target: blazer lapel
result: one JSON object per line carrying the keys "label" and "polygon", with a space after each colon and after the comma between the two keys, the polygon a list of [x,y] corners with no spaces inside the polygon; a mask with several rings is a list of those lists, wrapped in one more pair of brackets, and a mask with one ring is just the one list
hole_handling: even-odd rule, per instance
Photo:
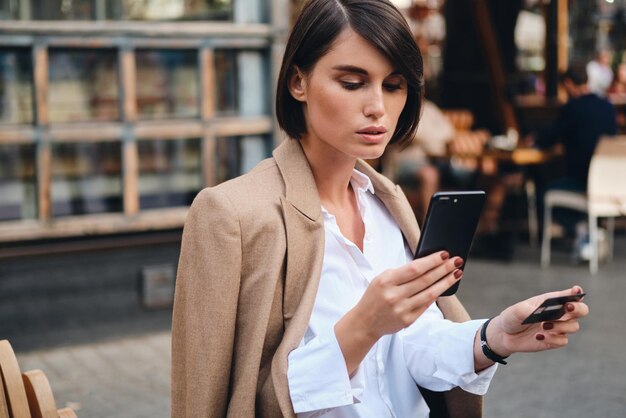
{"label": "blazer lapel", "polygon": [[286,231],[287,247],[283,301],[283,315],[285,327],[285,333],[272,361],[272,376],[275,392],[282,414],[286,417],[293,417],[294,413],[288,391],[287,370],[288,365],[287,358],[289,353],[299,345],[306,331],[318,289],[324,253],[324,227],[321,212],[321,204],[313,176],[299,142],[288,138],[274,152],[274,157],[285,183],[285,196],[281,201]]}

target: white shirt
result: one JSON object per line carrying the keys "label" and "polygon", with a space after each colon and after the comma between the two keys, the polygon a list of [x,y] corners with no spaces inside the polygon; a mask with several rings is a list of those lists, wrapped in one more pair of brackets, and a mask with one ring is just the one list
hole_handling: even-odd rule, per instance
{"label": "white shirt", "polygon": [[435,303],[411,326],[395,334],[383,337],[372,347],[351,379],[348,374],[345,362],[334,332],[334,324],[359,301],[370,282],[384,270],[401,266],[412,259],[412,254],[405,244],[398,225],[378,198],[368,177],[355,170],[351,179],[365,228],[363,251],[342,235],[333,215],[322,208],[325,226],[325,251],[319,288],[308,327],[300,346],[289,354],[288,379],[292,403],[298,418],[325,417],[359,418],[408,417],[428,417],[429,410],[415,383],[432,390],[443,391],[458,386],[471,393],[485,394],[496,369],[495,365],[475,374],[473,348],[475,333],[485,320],[453,323],[444,319]]}

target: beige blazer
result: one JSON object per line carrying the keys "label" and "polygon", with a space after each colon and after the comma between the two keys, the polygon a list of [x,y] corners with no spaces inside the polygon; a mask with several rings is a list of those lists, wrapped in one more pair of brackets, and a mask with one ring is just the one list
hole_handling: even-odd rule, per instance
{"label": "beige blazer", "polygon": [[[286,140],[273,152],[273,157],[262,162],[247,174],[199,193],[192,205],[184,229],[175,296],[172,330],[172,417],[234,417],[295,417],[288,392],[287,371],[287,354],[298,346],[306,330],[318,288],[324,252],[324,235],[321,205],[312,173],[298,140]],[[363,161],[359,161],[356,168],[369,176],[376,192],[399,225],[410,248],[415,251],[419,236],[419,230],[410,206],[401,190]],[[461,317],[468,314],[460,308]]]}

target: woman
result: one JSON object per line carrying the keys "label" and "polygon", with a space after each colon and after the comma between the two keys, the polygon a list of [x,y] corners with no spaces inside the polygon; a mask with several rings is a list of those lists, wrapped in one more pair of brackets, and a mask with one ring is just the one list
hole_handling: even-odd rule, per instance
{"label": "woman", "polygon": [[[519,351],[538,351],[565,346],[569,334],[578,331],[577,319],[588,313],[584,303],[569,303],[567,314],[559,321],[523,327],[520,322],[547,297],[582,292],[578,287],[535,297],[510,307],[493,319],[453,324],[443,319],[435,303],[437,296],[462,277],[462,259],[442,251],[412,262],[419,234],[417,223],[402,192],[361,160],[380,157],[389,142],[403,142],[412,137],[418,122],[422,92],[422,62],[404,18],[389,2],[381,0],[311,0],[306,4],[288,41],[278,84],[276,117],[291,139],[285,140],[268,159],[244,176],[201,192],[191,207],[184,233],[175,299],[172,340],[172,415],[176,417],[294,417],[315,416],[340,417],[428,416],[428,409],[414,383],[439,391],[458,386],[475,393],[484,393],[495,370],[494,361]],[[492,351],[482,352],[480,331],[482,327]]]}

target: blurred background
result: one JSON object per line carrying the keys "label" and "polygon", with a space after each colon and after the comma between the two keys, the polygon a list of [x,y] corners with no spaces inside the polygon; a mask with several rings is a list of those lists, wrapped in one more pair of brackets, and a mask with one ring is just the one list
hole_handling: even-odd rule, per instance
{"label": "blurred background", "polygon": [[[40,367],[48,376],[59,407],[69,405],[82,417],[169,417],[169,324],[181,234],[188,206],[199,190],[247,172],[284,139],[273,117],[274,86],[288,32],[303,0],[0,0],[0,339],[10,340],[23,370]],[[486,399],[485,417],[626,417],[626,363],[620,354],[626,338],[618,294],[625,290],[626,244],[626,192],[611,198],[622,206],[607,219],[602,214],[597,231],[590,236],[585,216],[561,223],[558,214],[544,227],[544,199],[552,181],[566,172],[567,137],[550,147],[538,147],[536,139],[556,122],[570,97],[559,76],[575,63],[585,65],[590,89],[615,109],[613,136],[626,133],[626,0],[395,0],[409,22],[425,60],[426,97],[442,120],[421,125],[433,128],[435,140],[423,131],[415,156],[408,150],[370,162],[403,186],[421,223],[431,190],[484,188],[490,197],[472,251],[460,296],[474,318],[489,317],[513,302],[539,292],[580,284],[588,290],[592,314],[568,349],[540,356],[517,356],[499,372]],[[548,231],[552,259],[540,266],[542,235]],[[626,147],[607,151],[620,167],[626,167]],[[593,266],[594,255],[600,263],[596,273]],[[604,167],[607,177],[617,173]]]}

